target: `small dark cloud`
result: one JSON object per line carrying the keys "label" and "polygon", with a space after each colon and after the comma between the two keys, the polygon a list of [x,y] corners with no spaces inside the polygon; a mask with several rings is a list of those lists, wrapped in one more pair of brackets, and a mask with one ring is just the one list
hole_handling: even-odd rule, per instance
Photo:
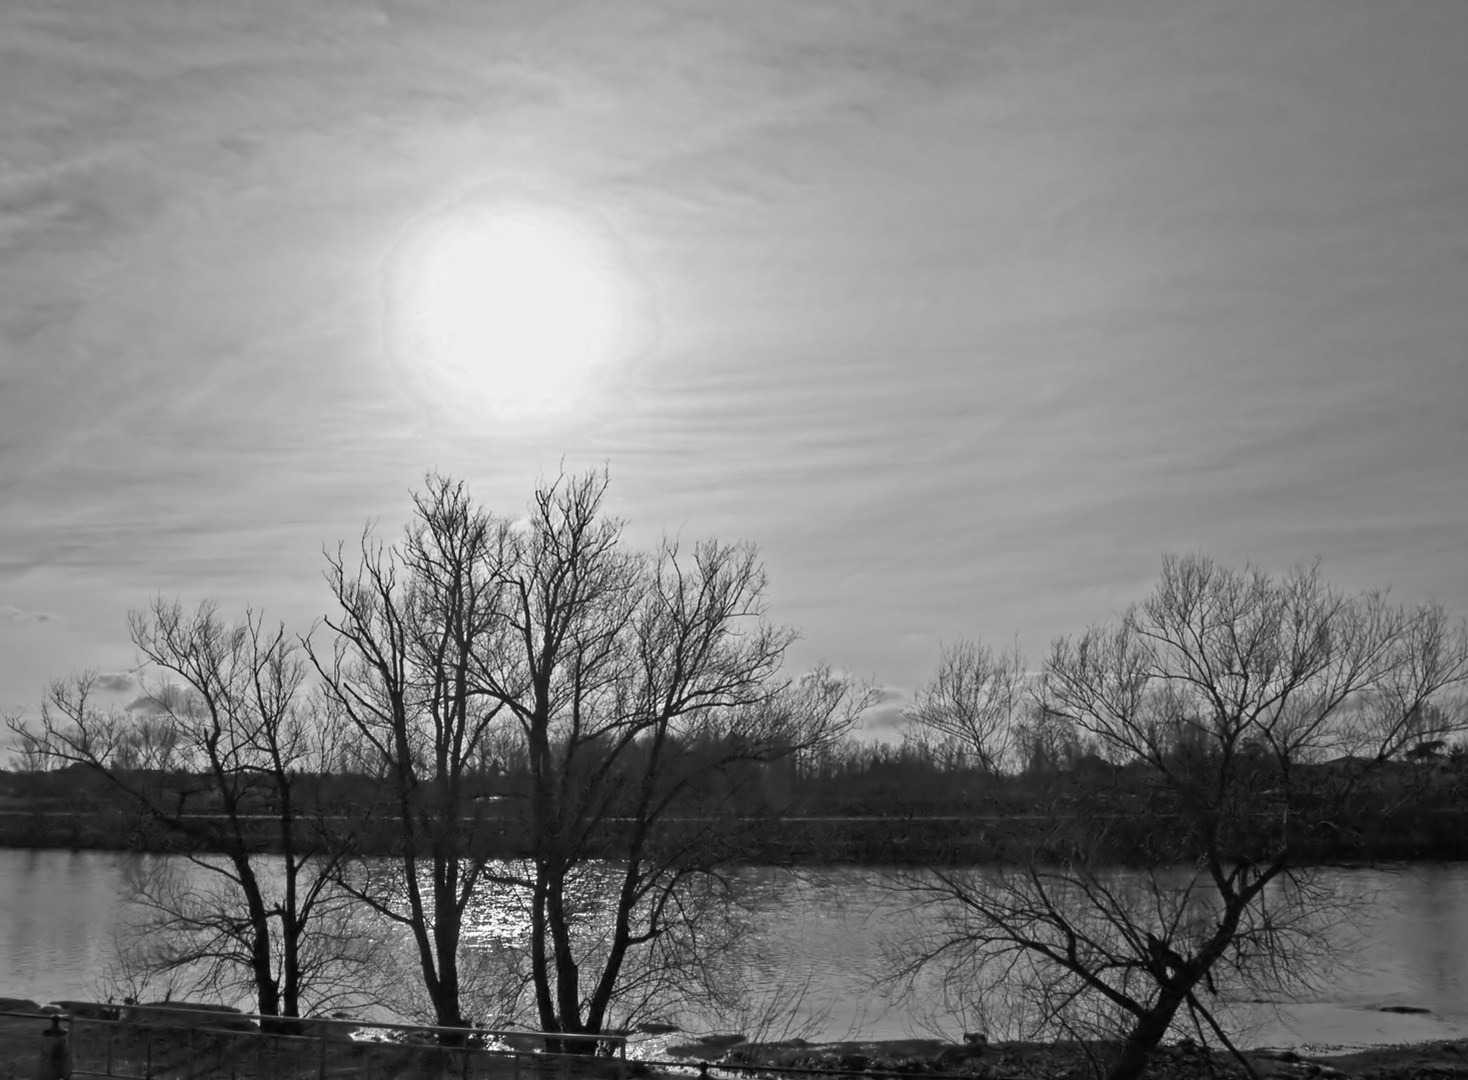
{"label": "small dark cloud", "polygon": [[193,712],[198,704],[196,697],[188,689],[177,684],[170,683],[159,686],[136,697],[124,707],[126,711],[146,715],[157,715],[171,712],[176,715],[187,715]]}
{"label": "small dark cloud", "polygon": [[0,620],[12,622],[44,623],[59,620],[59,616],[48,612],[27,612],[13,605],[0,605]]}
{"label": "small dark cloud", "polygon": [[102,690],[118,693],[128,690],[134,685],[132,677],[125,673],[109,673],[98,675],[95,680],[95,685]]}

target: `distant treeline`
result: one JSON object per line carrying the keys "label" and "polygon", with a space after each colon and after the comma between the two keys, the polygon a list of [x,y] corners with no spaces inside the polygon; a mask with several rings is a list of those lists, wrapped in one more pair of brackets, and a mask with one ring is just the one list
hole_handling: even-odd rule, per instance
{"label": "distant treeline", "polygon": [[[1049,849],[1058,858],[1083,845],[1090,854],[1144,864],[1196,856],[1172,806],[1145,764],[1116,765],[1088,756],[1061,767],[1004,775],[909,744],[899,746],[848,744],[815,759],[744,763],[715,775],[718,782],[688,792],[660,827],[666,845],[713,830],[749,864],[956,863],[1004,859],[1009,853]],[[1363,776],[1362,762],[1345,760],[1302,767],[1316,772],[1324,803],[1335,778],[1355,785],[1348,811],[1306,832],[1304,861],[1468,858],[1468,759],[1457,753],[1378,763]],[[199,850],[199,843],[150,815],[95,769],[73,766],[52,771],[0,771],[0,847],[163,851]],[[396,854],[398,828],[390,781],[370,774],[293,774],[294,820],[285,826],[269,788],[259,789],[236,811],[262,852],[279,850],[287,826],[297,850],[342,850],[365,856]],[[489,767],[466,776],[459,811],[477,854],[515,859],[528,851],[528,774],[514,768]],[[221,798],[207,775],[135,771],[126,774],[126,789],[149,791],[153,799],[198,822],[225,818]],[[1259,828],[1238,830],[1236,858],[1251,858],[1251,830],[1263,844],[1278,831],[1266,799],[1251,811]],[[616,808],[599,825],[609,855],[620,846]]]}

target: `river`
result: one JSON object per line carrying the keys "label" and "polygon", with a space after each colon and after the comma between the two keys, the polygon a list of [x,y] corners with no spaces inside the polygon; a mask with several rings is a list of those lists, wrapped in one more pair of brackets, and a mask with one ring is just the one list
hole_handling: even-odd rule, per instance
{"label": "river", "polygon": [[[1247,1027],[1242,1040],[1251,1045],[1355,1046],[1468,1036],[1468,995],[1462,975],[1468,967],[1468,863],[1331,871],[1349,890],[1370,896],[1354,931],[1342,940],[1342,964],[1319,993],[1279,1006],[1235,1005]],[[826,867],[794,873],[751,869],[739,875],[739,889],[756,917],[760,971],[752,982],[778,1015],[769,1033],[801,1034],[808,1038],[891,1037],[930,1033],[924,1022],[936,1023],[950,1038],[962,1030],[962,1020],[946,1014],[931,984],[921,984],[916,999],[891,1002],[872,983],[883,972],[883,941],[921,917],[880,885],[880,871]],[[124,874],[131,855],[105,852],[28,851],[4,849],[0,851],[0,993],[44,1001],[106,997],[101,982],[125,900]],[[479,933],[493,937],[494,904],[481,905]],[[776,1000],[779,986],[804,988],[799,1000]],[[1407,1014],[1380,1011],[1395,1006],[1429,1011]]]}

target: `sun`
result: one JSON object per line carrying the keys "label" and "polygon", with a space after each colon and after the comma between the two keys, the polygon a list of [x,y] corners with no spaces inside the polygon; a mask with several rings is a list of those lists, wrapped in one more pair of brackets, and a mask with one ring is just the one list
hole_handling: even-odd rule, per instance
{"label": "sun", "polygon": [[599,248],[594,235],[563,216],[522,208],[463,211],[438,218],[413,239],[402,275],[399,318],[405,323],[406,349],[413,365],[455,404],[502,416],[533,415],[568,411],[588,390],[598,369],[612,359],[622,335],[623,308],[614,262]]}

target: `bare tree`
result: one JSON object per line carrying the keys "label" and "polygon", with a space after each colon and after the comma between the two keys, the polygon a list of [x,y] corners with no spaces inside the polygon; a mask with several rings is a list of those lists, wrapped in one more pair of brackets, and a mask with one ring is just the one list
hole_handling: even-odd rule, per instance
{"label": "bare tree", "polygon": [[8,713],[3,717],[14,738],[10,755],[11,763],[19,772],[45,772],[64,767],[65,762],[54,755],[43,737],[26,726],[22,712]]}
{"label": "bare tree", "polygon": [[[198,853],[184,860],[141,854],[127,864],[122,895],[123,905],[114,934],[114,955],[103,980],[119,995],[141,1000],[164,998],[232,1002],[245,998],[258,1000],[258,981],[253,933],[242,924],[249,905],[241,903],[239,884],[225,857]],[[296,1012],[292,1014],[282,991],[280,1015],[320,1015],[335,1009],[359,1007],[391,999],[391,985],[379,976],[389,958],[359,904],[341,890],[331,886],[312,899],[295,937],[291,958],[296,988]],[[267,858],[258,860],[255,875],[272,916],[269,927],[273,969],[283,991],[287,933],[278,911],[286,894],[286,863]],[[329,881],[319,864],[310,868],[309,885]]]}
{"label": "bare tree", "polygon": [[[232,626],[207,602],[191,613],[159,597],[147,611],[130,615],[131,637],[142,658],[144,696],[131,710],[99,710],[92,705],[93,674],[53,682],[42,710],[40,738],[53,758],[86,766],[103,776],[167,836],[184,841],[195,879],[186,888],[160,871],[139,878],[138,903],[149,912],[145,924],[163,936],[146,938],[147,949],[124,959],[133,976],[186,978],[197,988],[249,985],[260,1014],[292,1016],[339,994],[325,991],[326,970],[320,954],[311,954],[308,940],[317,923],[335,918],[340,905],[331,890],[333,859],[315,853],[317,836],[298,804],[298,774],[319,758],[314,730],[302,700],[305,668],[296,645],[280,626],[270,628],[253,612]],[[348,949],[339,958],[352,963]]]}
{"label": "bare tree", "polygon": [[[330,575],[343,614],[327,623],[339,635],[335,655],[318,663],[334,695],[393,768],[403,824],[402,905],[383,909],[413,927],[441,1024],[462,1022],[452,971],[466,908],[478,883],[509,889],[525,902],[533,1009],[546,1032],[592,1034],[604,1031],[620,990],[645,1001],[650,969],[637,969],[641,960],[697,940],[680,934],[718,891],[709,884],[732,851],[724,779],[740,767],[809,751],[850,728],[856,712],[846,685],[824,676],[794,684],[777,676],[790,635],[764,619],[764,578],[752,547],[705,542],[686,553],[668,542],[649,554],[624,548],[621,523],[600,513],[607,477],[595,473],[545,484],[536,491],[527,521],[498,520],[473,507],[460,484],[432,476],[401,549],[363,546],[361,568],[349,575],[338,557]],[[476,856],[463,778],[497,752],[521,759],[528,778],[516,811],[530,856],[523,864],[492,864]],[[431,868],[431,907],[419,896],[419,859]]]}
{"label": "bare tree", "polygon": [[[946,957],[967,964],[1023,965],[1045,991],[1041,1018],[1075,1017],[1078,1007],[1108,1018],[1125,1037],[1109,1069],[1112,1080],[1132,1080],[1181,1013],[1199,1017],[1220,1040],[1226,1035],[1206,1000],[1218,981],[1288,984],[1302,976],[1320,928],[1305,916],[1321,906],[1319,881],[1299,864],[1321,845],[1338,844],[1341,815],[1374,770],[1425,738],[1444,736],[1464,723],[1462,689],[1468,678],[1468,633],[1439,607],[1395,608],[1376,592],[1348,598],[1321,580],[1315,567],[1274,578],[1257,570],[1231,571],[1201,557],[1167,558],[1154,593],[1112,625],[1055,642],[1043,672],[1043,705],[1089,738],[1116,770],[1104,804],[1091,792],[1046,839],[1044,850],[997,875],[946,872],[911,884],[951,916],[948,934],[917,945],[906,961],[909,973]],[[1119,857],[1172,871],[1132,875],[1125,890],[1101,859]]]}
{"label": "bare tree", "polygon": [[1024,660],[1016,644],[998,654],[985,645],[964,639],[941,648],[937,674],[917,692],[914,704],[906,713],[903,739],[958,764],[974,764],[989,774],[999,774],[1014,744],[1015,728],[1025,701],[1026,684]]}
{"label": "bare tree", "polygon": [[1033,686],[1026,689],[1026,700],[1019,714],[1013,721],[1011,740],[1012,757],[1018,767],[1028,774],[1052,774],[1064,769],[1074,769],[1084,755],[1095,748],[1094,740],[1083,741],[1074,724],[1065,717],[1050,710],[1033,694]]}
{"label": "bare tree", "polygon": [[[529,750],[531,786],[528,811],[534,878],[530,882],[532,971],[539,1022],[547,1032],[596,1033],[604,1029],[632,957],[652,953],[695,924],[693,897],[721,891],[716,872],[731,856],[720,779],[741,766],[809,752],[850,729],[859,708],[839,681],[822,676],[793,684],[777,675],[792,634],[766,622],[763,598],[765,579],[752,546],[702,542],[687,555],[668,542],[647,556],[621,548],[621,523],[601,516],[606,475],[590,474],[545,486],[535,494],[529,527],[516,535],[513,556],[498,572],[505,584],[513,650],[487,657],[484,683],[514,718]],[[576,879],[602,858],[618,868],[605,890],[607,925],[594,942],[578,934],[574,898]]]}
{"label": "bare tree", "polygon": [[[1244,902],[1223,895],[1209,874],[1188,862],[1156,867],[1125,867],[1075,850],[1070,857],[974,869],[943,869],[897,875],[897,887],[933,914],[914,934],[889,942],[892,980],[913,989],[921,976],[936,974],[939,997],[949,1012],[1025,1039],[1067,1038],[1088,1042],[1123,1038],[1110,1060],[1098,1049],[1096,1064],[1114,1078],[1144,1067],[1151,1052],[1177,1021],[1188,1021],[1201,1040],[1234,1049],[1229,1033],[1234,1017],[1217,1006],[1220,1001],[1271,999],[1309,989],[1332,970],[1337,935],[1360,908],[1359,899],[1340,890],[1338,880],[1314,868],[1291,866],[1276,873]],[[1092,829],[1084,837],[1093,844],[1101,839]]]}
{"label": "bare tree", "polygon": [[510,538],[508,527],[473,506],[463,485],[435,475],[424,494],[414,496],[415,515],[400,544],[389,548],[363,534],[358,565],[349,571],[341,550],[330,561],[328,579],[338,611],[324,621],[335,637],[330,656],[306,646],[330,696],[384,770],[391,784],[398,870],[391,882],[361,871],[343,881],[356,896],[412,935],[424,987],[439,1025],[467,1027],[461,1000],[460,957],[464,915],[489,860],[475,842],[477,820],[464,814],[501,703],[485,692],[478,675],[484,656],[499,652],[507,635],[499,598],[504,586],[492,575]]}

